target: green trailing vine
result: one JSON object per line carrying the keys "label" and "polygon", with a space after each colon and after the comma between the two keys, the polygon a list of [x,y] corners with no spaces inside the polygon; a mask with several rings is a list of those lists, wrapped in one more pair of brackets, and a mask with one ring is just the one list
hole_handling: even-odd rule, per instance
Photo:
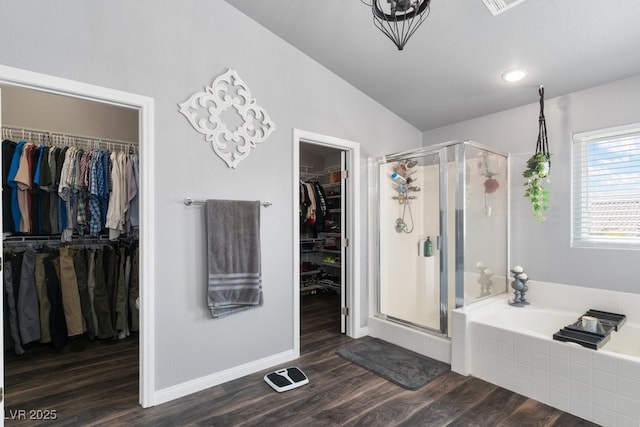
{"label": "green trailing vine", "polygon": [[551,162],[550,161],[551,155],[549,151],[546,124],[546,120],[544,114],[544,88],[540,86],[539,91],[540,101],[539,130],[536,147],[536,152],[527,162],[527,167],[522,176],[526,178],[525,187],[526,187],[525,196],[531,203],[534,219],[539,223],[545,220],[544,212],[549,208],[549,191],[543,187],[543,180],[549,176]]}
{"label": "green trailing vine", "polygon": [[531,203],[534,218],[537,222],[541,222],[545,220],[544,213],[549,207],[549,191],[543,187],[543,181],[549,174],[549,156],[543,153],[539,153],[533,155],[527,162],[527,167],[522,176],[527,179],[524,185],[526,189],[524,197],[528,199]]}

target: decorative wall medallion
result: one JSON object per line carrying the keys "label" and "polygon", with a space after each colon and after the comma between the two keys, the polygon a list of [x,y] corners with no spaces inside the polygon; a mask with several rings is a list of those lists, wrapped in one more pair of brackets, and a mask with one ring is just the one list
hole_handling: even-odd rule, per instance
{"label": "decorative wall medallion", "polygon": [[214,150],[219,157],[223,159],[230,168],[236,168],[239,162],[247,157],[256,144],[264,142],[276,128],[274,124],[264,109],[256,104],[256,100],[251,97],[250,90],[235,70],[229,69],[227,72],[217,77],[210,87],[205,87],[205,92],[196,92],[186,101],[178,105],[180,111],[197,131],[205,135],[205,139],[211,143]]}

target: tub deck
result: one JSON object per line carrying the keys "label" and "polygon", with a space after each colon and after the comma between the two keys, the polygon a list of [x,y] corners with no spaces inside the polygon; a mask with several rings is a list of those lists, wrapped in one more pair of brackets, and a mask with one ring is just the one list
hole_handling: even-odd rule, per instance
{"label": "tub deck", "polygon": [[[452,370],[467,375],[471,375],[599,424],[613,427],[622,426],[640,426],[640,320],[638,320],[640,295],[630,294],[617,295],[613,292],[572,287],[552,284],[543,290],[547,300],[539,296],[540,306],[512,307],[507,304],[510,295],[503,295],[486,302],[454,311],[452,346]],[[612,331],[608,342],[598,350],[585,348],[575,343],[567,343],[553,340],[553,333],[579,319],[589,309],[627,314],[627,320],[619,331]],[[558,310],[558,301],[569,301],[574,305],[567,310]],[[579,297],[570,297],[577,290]],[[578,299],[586,295],[583,302]]]}

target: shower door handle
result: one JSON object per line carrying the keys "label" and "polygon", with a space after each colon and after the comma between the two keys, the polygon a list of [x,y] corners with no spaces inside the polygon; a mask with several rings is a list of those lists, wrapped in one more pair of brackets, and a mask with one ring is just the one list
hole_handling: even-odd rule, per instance
{"label": "shower door handle", "polygon": [[441,249],[441,240],[440,236],[436,236],[436,248],[439,252]]}

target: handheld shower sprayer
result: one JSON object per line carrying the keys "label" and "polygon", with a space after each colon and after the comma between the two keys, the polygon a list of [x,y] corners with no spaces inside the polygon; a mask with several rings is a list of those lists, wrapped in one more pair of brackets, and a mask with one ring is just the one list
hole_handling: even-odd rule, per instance
{"label": "handheld shower sprayer", "polygon": [[391,175],[391,179],[392,179],[397,182],[397,183],[402,185],[407,184],[407,179],[402,176],[396,172],[393,172]]}

